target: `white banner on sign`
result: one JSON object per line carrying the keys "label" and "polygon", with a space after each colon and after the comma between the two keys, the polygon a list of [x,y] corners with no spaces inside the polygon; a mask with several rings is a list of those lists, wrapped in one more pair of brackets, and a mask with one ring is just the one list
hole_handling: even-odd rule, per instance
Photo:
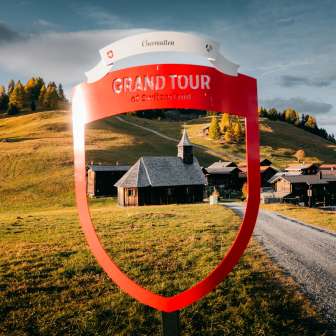
{"label": "white banner on sign", "polygon": [[213,66],[223,73],[234,76],[237,76],[238,65],[231,62],[219,53],[219,44],[209,39],[204,39],[192,34],[187,33],[163,31],[155,31],[127,37],[112,43],[101,49],[100,52],[102,59],[97,66],[86,73],[89,82],[97,81],[110,71],[113,71],[113,66],[119,61],[132,56],[141,55],[151,53],[168,53],[191,54],[203,57],[209,61]]}

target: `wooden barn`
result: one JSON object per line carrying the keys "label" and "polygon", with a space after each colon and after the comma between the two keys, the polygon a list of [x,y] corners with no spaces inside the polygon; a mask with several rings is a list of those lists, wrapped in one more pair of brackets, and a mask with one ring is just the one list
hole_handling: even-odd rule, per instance
{"label": "wooden barn", "polygon": [[135,206],[161,204],[186,203],[202,202],[203,198],[206,181],[198,161],[193,155],[193,147],[188,138],[186,131],[184,130],[183,135],[178,145],[178,154],[176,157],[158,156],[149,157],[151,156],[141,157],[115,185],[118,189],[118,204],[122,206]]}
{"label": "wooden barn", "polygon": [[228,198],[232,196],[232,193],[240,192],[242,187],[241,180],[239,177],[241,171],[234,162],[225,162],[219,161],[214,163],[208,167],[203,169],[204,174],[205,174],[210,191],[214,188],[218,191],[221,196]]}
{"label": "wooden barn", "polygon": [[121,165],[101,165],[89,164],[87,172],[87,192],[90,197],[109,196],[117,196],[117,189],[114,185],[128,170],[131,166]]}

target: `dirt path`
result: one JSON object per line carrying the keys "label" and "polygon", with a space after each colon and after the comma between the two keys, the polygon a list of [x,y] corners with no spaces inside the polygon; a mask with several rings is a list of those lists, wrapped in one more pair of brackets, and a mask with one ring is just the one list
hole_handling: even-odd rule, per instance
{"label": "dirt path", "polygon": [[[316,228],[269,211],[260,210],[254,234],[255,238],[264,246],[273,260],[293,277],[310,299],[315,303],[322,314],[336,327],[336,234],[322,229]],[[224,204],[240,215],[243,214],[244,208],[240,203]]]}

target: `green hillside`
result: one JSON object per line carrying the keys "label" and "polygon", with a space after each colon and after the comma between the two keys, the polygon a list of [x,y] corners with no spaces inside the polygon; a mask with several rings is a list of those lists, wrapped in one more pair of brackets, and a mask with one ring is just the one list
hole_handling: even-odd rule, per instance
{"label": "green hillside", "polygon": [[[73,167],[71,121],[70,113],[66,111],[42,112],[0,119],[0,158],[1,162],[0,171],[0,210],[19,209],[24,212],[32,208],[47,207],[60,207],[73,205]],[[152,133],[121,121],[115,118],[94,123],[89,128],[87,132],[87,158],[96,162],[108,163],[131,164],[141,155],[176,155],[176,142],[164,139]],[[330,143],[321,138],[306,132],[291,125],[282,122],[262,121],[261,126],[261,154],[268,157],[273,161],[275,166],[282,167],[290,161],[294,162],[293,153],[300,147],[304,148],[307,155],[307,160],[333,162],[335,158],[336,145]],[[189,122],[184,126],[188,128],[192,142],[201,145],[204,149],[196,148],[195,153],[201,164],[205,166],[217,159],[244,160],[245,145],[223,145],[218,142],[211,141],[201,135],[201,129],[209,122],[206,117]],[[143,119],[124,115],[125,120],[154,129],[172,138],[179,139],[183,123]]]}

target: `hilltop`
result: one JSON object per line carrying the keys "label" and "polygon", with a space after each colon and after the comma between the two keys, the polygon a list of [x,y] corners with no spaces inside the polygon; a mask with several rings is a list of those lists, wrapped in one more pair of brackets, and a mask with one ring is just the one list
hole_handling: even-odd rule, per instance
{"label": "hilltop", "polygon": [[[0,170],[0,206],[3,210],[10,209],[19,209],[27,212],[30,208],[49,207],[73,206],[73,160],[72,149],[71,116],[69,111],[50,111],[0,118],[0,157],[2,164]],[[108,163],[133,164],[140,155],[176,155],[176,143],[172,140],[168,140],[146,130],[136,127],[117,118],[112,118],[90,124],[87,133],[87,158],[96,162]],[[295,162],[293,155],[298,148],[303,148],[306,153],[306,161],[333,162],[335,157],[336,145],[292,125],[278,121],[261,120],[261,155],[271,159],[276,167],[283,167],[290,162]],[[224,145],[209,140],[202,134],[201,129],[210,122],[208,118],[198,118],[190,121],[184,125],[188,130],[192,142],[203,147],[194,149],[201,165],[206,166],[218,158],[240,161],[245,159],[245,148],[244,144],[234,145]],[[123,120],[150,128],[174,139],[178,139],[183,126],[182,122],[171,122],[145,119],[132,116],[122,116]]]}

